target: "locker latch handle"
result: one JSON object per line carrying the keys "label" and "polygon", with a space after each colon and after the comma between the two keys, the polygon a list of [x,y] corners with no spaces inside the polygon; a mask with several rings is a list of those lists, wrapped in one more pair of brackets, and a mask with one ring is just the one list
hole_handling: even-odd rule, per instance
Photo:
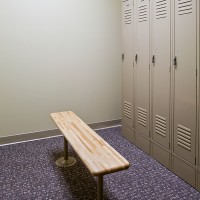
{"label": "locker latch handle", "polygon": [[122,55],[122,61],[124,61],[124,52]]}
{"label": "locker latch handle", "polygon": [[152,58],[152,63],[155,64],[155,55],[153,55]]}
{"label": "locker latch handle", "polygon": [[177,57],[175,57],[174,60],[174,65],[176,69],[177,66]]}
{"label": "locker latch handle", "polygon": [[137,53],[135,56],[135,62],[137,62],[138,58]]}

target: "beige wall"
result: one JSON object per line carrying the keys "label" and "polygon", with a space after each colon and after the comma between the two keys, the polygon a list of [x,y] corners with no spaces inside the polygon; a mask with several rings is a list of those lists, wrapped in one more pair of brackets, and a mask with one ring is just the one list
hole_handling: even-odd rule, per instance
{"label": "beige wall", "polygon": [[0,0],[0,137],[3,136],[51,129],[56,128],[49,116],[49,113],[58,111],[71,110],[75,111],[82,119],[88,123],[117,119],[121,118],[121,73],[122,69],[121,62],[121,0],[115,0],[16,0]]}

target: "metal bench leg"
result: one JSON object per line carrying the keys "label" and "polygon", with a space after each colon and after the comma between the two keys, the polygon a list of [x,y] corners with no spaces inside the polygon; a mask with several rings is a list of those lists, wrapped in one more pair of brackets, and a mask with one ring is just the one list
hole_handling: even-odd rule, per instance
{"label": "metal bench leg", "polygon": [[64,160],[68,160],[68,142],[64,136]]}
{"label": "metal bench leg", "polygon": [[103,200],[103,175],[99,175],[98,177],[97,192],[97,200]]}
{"label": "metal bench leg", "polygon": [[76,159],[74,157],[70,157],[68,154],[68,142],[66,138],[64,136],[64,157],[62,157],[57,160],[56,161],[56,165],[60,167],[68,167],[74,165],[76,163]]}

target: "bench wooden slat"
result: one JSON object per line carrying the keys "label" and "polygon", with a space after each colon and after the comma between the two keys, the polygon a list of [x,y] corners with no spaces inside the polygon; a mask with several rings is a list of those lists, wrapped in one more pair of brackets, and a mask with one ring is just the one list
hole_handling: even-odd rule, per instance
{"label": "bench wooden slat", "polygon": [[112,147],[105,141],[94,131],[75,114],[71,111],[66,111],[64,112],[52,113],[51,116],[55,123],[59,128],[65,137],[69,142],[75,151],[79,156],[87,167],[92,175],[96,176],[114,172],[125,169],[129,167],[129,162],[123,157]]}

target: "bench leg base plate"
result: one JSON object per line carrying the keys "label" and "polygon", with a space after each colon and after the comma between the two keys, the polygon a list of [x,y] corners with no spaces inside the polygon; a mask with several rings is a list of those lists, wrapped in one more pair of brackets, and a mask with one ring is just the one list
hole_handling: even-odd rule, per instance
{"label": "bench leg base plate", "polygon": [[62,157],[57,160],[56,161],[56,165],[60,167],[68,167],[72,166],[76,163],[76,159],[74,157],[70,157],[70,155],[66,161],[64,158],[65,157]]}

